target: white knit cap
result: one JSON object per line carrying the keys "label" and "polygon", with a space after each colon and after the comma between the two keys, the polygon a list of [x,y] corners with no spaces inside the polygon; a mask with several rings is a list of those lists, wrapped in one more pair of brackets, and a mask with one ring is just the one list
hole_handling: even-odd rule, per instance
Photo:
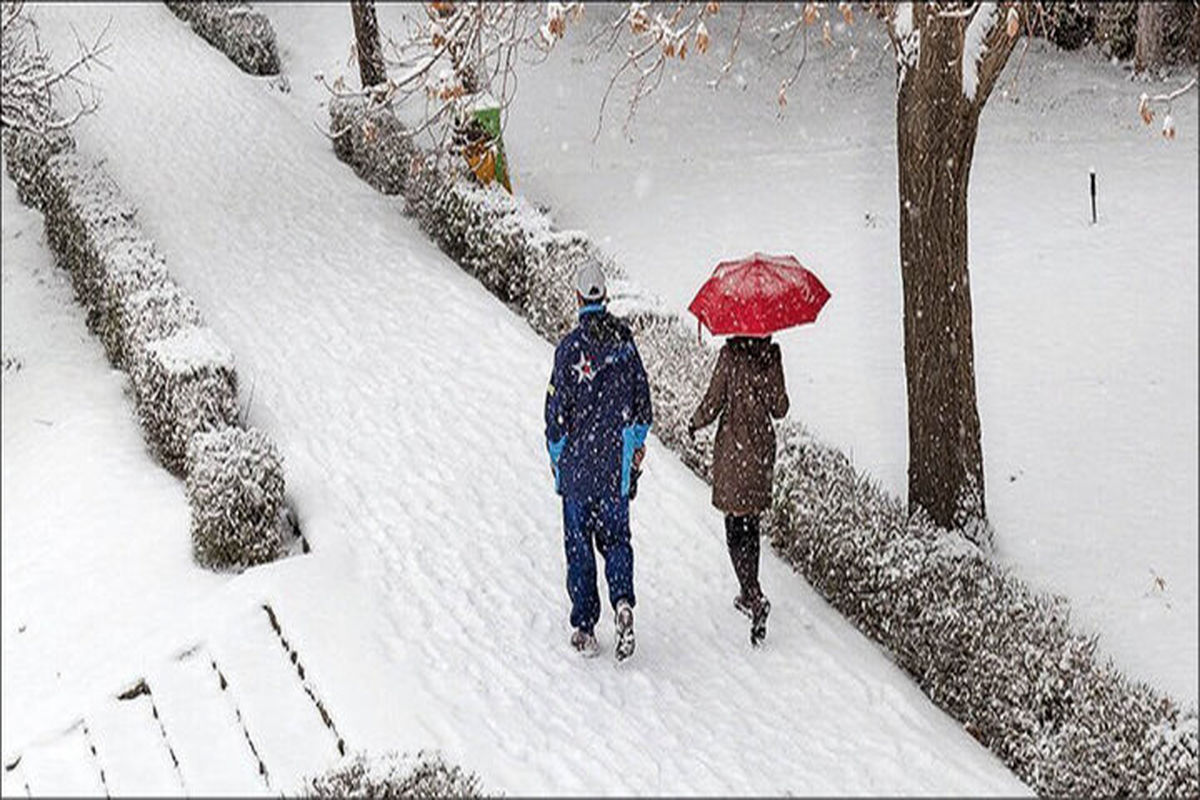
{"label": "white knit cap", "polygon": [[576,290],[587,301],[600,301],[606,296],[605,278],[598,264],[593,261],[587,261],[577,272],[575,284]]}

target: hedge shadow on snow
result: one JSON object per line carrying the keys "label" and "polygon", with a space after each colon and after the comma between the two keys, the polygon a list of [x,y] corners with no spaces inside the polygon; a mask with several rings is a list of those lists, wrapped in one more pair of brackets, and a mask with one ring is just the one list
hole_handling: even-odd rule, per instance
{"label": "hedge shadow on snow", "polygon": [[[781,423],[773,503],[766,520],[774,549],[860,630],[885,647],[931,698],[1041,795],[1197,795],[1197,710],[1181,708],[1172,698],[1144,684],[1126,679],[1110,661],[1099,661],[1095,641],[1074,631],[1065,599],[1036,593],[958,534],[941,529],[872,482],[839,451],[816,440],[797,421]],[[574,302],[568,287],[578,263],[604,259],[583,233],[554,231],[547,216],[520,198],[461,179],[412,146],[402,126],[385,111],[368,114],[359,98],[336,98],[329,103],[335,153],[373,186],[406,197],[406,211],[451,257],[521,315],[548,341],[554,342],[574,324]],[[702,395],[716,356],[676,314],[665,313],[656,299],[640,294],[615,264],[605,263],[613,309],[631,322],[650,380],[657,437],[701,477],[710,481],[711,433],[689,439],[686,423]]]}
{"label": "hedge shadow on snow", "polygon": [[[279,555],[279,527],[269,530],[258,521],[267,511],[278,520],[284,480],[282,465],[274,449],[261,433],[238,430],[237,379],[231,351],[204,322],[194,301],[170,278],[165,260],[137,225],[137,212],[101,167],[76,153],[73,138],[61,131],[45,136],[5,129],[0,136],[7,167],[22,199],[43,212],[46,238],[60,266],[66,269],[90,330],[100,339],[112,364],[130,375],[139,420],[151,450],[174,475],[187,478],[194,548],[202,565],[238,569]],[[203,434],[218,436],[196,450],[189,462],[189,447]]]}

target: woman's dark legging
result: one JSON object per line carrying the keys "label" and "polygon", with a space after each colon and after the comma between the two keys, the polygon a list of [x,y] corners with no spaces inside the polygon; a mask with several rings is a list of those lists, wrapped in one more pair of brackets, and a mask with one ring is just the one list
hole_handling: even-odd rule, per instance
{"label": "woman's dark legging", "polygon": [[755,605],[762,597],[758,576],[760,545],[759,514],[742,515],[726,515],[725,524],[728,550],[740,586],[743,599]]}

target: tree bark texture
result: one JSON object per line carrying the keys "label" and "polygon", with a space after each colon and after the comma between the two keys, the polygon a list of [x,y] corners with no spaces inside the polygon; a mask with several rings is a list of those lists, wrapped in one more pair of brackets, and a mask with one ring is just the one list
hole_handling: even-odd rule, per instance
{"label": "tree bark texture", "polygon": [[1167,16],[1173,3],[1165,2],[1139,2],[1137,12],[1137,28],[1135,48],[1135,70],[1139,72],[1162,66],[1165,62],[1166,52]]}
{"label": "tree bark texture", "polygon": [[925,510],[938,525],[961,530],[981,544],[987,533],[980,418],[977,409],[972,330],[972,308],[968,264],[968,186],[980,112],[1013,46],[1001,20],[996,24],[978,68],[979,84],[972,99],[962,91],[963,19],[940,17],[923,4],[914,3],[914,26],[921,31],[918,62],[901,70],[897,99],[897,143],[899,164],[900,250],[903,290],[909,446],[908,506]]}
{"label": "tree bark texture", "polygon": [[361,84],[364,89],[384,83],[388,79],[382,54],[374,0],[351,0],[350,4],[355,32],[356,48]]}

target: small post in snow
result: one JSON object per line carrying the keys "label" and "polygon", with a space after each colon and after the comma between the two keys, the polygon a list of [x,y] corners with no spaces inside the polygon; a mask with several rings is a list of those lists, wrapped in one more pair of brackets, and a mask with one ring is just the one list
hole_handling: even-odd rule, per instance
{"label": "small post in snow", "polygon": [[1090,184],[1091,211],[1092,219],[1092,224],[1097,224],[1096,193],[1096,172],[1094,167],[1089,168]]}

